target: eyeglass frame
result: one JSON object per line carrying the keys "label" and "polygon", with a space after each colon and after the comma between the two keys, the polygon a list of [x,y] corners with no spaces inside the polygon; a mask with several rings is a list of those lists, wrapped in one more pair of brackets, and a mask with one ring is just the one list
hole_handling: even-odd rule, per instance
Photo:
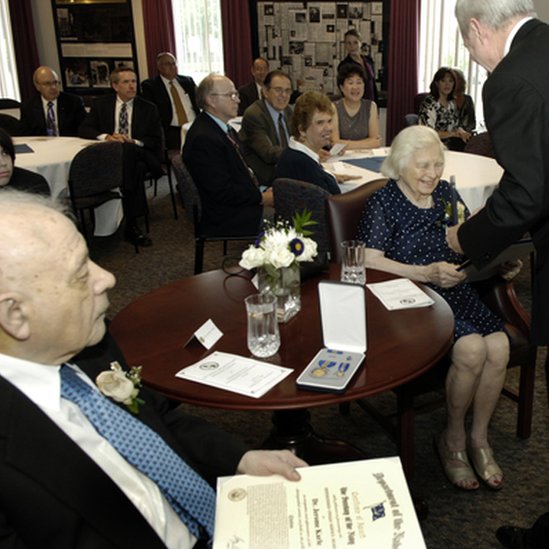
{"label": "eyeglass frame", "polygon": [[217,96],[230,97],[231,99],[235,101],[238,99],[240,99],[240,95],[238,91],[233,91],[235,92],[223,93],[217,93],[213,92],[208,95]]}

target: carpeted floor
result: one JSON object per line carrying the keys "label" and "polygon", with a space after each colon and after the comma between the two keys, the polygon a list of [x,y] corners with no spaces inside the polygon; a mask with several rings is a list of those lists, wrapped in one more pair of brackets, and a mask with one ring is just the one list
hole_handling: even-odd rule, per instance
{"label": "carpeted floor", "polygon": [[[516,405],[505,398],[501,399],[492,422],[490,434],[496,457],[505,474],[505,486],[500,492],[493,492],[483,487],[475,493],[466,493],[453,488],[445,478],[433,449],[432,439],[443,429],[446,414],[442,408],[419,415],[416,421],[416,474],[410,488],[426,498],[430,509],[428,518],[421,523],[428,549],[485,549],[501,547],[494,536],[495,528],[506,523],[528,525],[541,513],[549,510],[549,439],[547,395],[543,366],[545,351],[541,351],[538,360],[532,436],[527,441],[515,437]],[[150,199],[150,218],[153,246],[135,254],[133,247],[123,241],[120,233],[107,238],[94,239],[91,248],[92,257],[101,265],[114,273],[118,280],[117,286],[111,293],[111,316],[139,296],[168,282],[193,274],[194,246],[190,224],[179,204],[180,220],[174,220],[166,185],[159,190],[159,197]],[[343,417],[336,408],[312,409],[312,423],[319,434],[327,437],[342,438],[362,448],[372,457],[396,455],[396,447],[375,422],[353,404],[350,415]],[[192,412],[219,424],[253,445],[259,445],[270,430],[270,415],[266,413],[223,412],[187,406]],[[222,260],[222,244],[215,243],[206,245],[205,270],[219,268]],[[529,276],[527,271],[520,275],[516,285],[524,302],[529,301]],[[374,398],[376,406],[389,408],[395,403],[391,393]],[[231,244],[229,254],[239,256],[243,245]],[[510,382],[516,382],[516,369],[509,372]],[[185,311],[190,315],[197,311]]]}

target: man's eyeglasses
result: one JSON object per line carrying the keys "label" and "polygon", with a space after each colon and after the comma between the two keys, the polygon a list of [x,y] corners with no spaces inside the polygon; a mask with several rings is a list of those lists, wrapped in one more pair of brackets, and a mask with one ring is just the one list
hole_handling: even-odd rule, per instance
{"label": "man's eyeglasses", "polygon": [[280,95],[285,94],[285,95],[289,95],[292,93],[292,89],[291,88],[273,87],[272,88],[268,88],[274,91],[276,93]]}
{"label": "man's eyeglasses", "polygon": [[49,87],[58,86],[60,85],[60,81],[56,80],[54,81],[38,82],[36,83],[40,86]]}
{"label": "man's eyeglasses", "polygon": [[235,100],[239,99],[239,94],[236,90],[235,92],[221,93],[212,93],[209,95],[218,96],[229,97],[233,100]]}

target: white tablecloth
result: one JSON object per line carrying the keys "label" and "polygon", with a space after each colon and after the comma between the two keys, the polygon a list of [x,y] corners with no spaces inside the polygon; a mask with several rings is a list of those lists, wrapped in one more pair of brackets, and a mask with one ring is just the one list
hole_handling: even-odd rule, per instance
{"label": "white tablecloth", "polygon": [[[33,152],[16,152],[15,165],[22,168],[41,174],[48,182],[53,198],[67,192],[69,172],[72,160],[77,153],[88,145],[98,143],[94,140],[87,140],[74,137],[47,137],[33,136],[31,137],[17,137],[13,139],[15,145],[24,144],[31,148]],[[121,200],[113,200],[95,209],[95,236],[106,236],[115,232],[122,218]]]}
{"label": "white tablecloth", "polygon": [[[445,167],[442,178],[449,181],[451,176],[455,177],[457,189],[468,207],[472,212],[482,207],[497,185],[504,171],[495,160],[491,158],[462,152],[446,151],[445,156]],[[343,193],[355,188],[359,185],[384,177],[381,173],[369,170],[348,164],[344,160],[370,157],[387,156],[389,148],[382,148],[369,151],[352,151],[327,163],[326,168],[333,173],[355,175],[359,175],[360,179],[350,181],[340,186]]]}

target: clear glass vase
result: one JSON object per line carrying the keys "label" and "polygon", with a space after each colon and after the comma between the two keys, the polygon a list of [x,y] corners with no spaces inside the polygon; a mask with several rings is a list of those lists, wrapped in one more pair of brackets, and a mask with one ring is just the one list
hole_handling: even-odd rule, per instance
{"label": "clear glass vase", "polygon": [[300,310],[301,306],[300,297],[300,268],[298,263],[294,262],[291,266],[277,269],[269,265],[258,268],[258,278],[259,292],[264,293],[270,292],[277,297],[277,319],[279,323],[285,323],[295,316]]}

